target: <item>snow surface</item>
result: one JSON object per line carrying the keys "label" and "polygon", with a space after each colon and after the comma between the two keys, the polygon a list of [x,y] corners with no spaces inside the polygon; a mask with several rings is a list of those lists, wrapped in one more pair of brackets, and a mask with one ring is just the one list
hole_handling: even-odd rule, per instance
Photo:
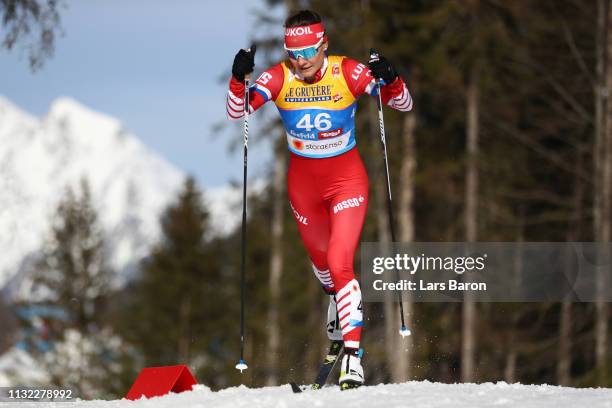
{"label": "snow surface", "polygon": [[[342,408],[371,407],[444,408],[473,408],[496,407],[523,408],[578,408],[582,407],[595,408],[612,407],[612,389],[582,389],[543,385],[528,385],[500,383],[468,384],[446,384],[414,381],[406,383],[370,386],[348,391],[341,391],[336,387],[326,388],[322,390],[293,394],[289,385],[251,389],[243,386],[230,388],[215,393],[200,384],[194,391],[154,398],[134,401],[123,400],[109,401],[80,401],[62,405],[66,407],[101,408],[204,408],[208,407],[223,408],[245,407],[252,408],[274,407],[291,408],[333,407]],[[40,403],[36,406],[59,406]]]}
{"label": "snow surface", "polygon": [[[27,268],[26,261],[39,250],[49,231],[49,220],[68,185],[77,190],[81,179],[85,176],[89,183],[94,205],[99,212],[101,223],[109,240],[111,266],[118,270],[120,281],[125,279],[131,268],[147,254],[150,247],[159,237],[159,215],[176,196],[184,181],[185,174],[142,143],[137,137],[129,133],[116,118],[92,110],[69,98],[63,97],[54,101],[45,117],[38,118],[24,111],[0,95],[0,232],[0,290],[13,278],[13,289],[9,291],[12,299],[28,297],[27,280],[14,279],[19,272]],[[228,186],[204,192],[211,209],[213,228],[219,234],[227,233],[239,221],[240,213],[231,209],[231,204],[242,197]]]}

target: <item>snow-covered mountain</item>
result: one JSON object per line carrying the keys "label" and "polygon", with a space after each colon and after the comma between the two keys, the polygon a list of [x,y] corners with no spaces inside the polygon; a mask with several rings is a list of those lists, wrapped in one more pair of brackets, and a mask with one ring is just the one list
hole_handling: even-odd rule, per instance
{"label": "snow-covered mountain", "polygon": [[[90,109],[69,98],[61,98],[53,102],[47,114],[41,118],[34,117],[0,96],[0,252],[0,289],[16,275],[27,259],[40,248],[49,231],[49,220],[68,185],[77,190],[82,177],[88,180],[94,202],[111,248],[111,265],[124,273],[144,256],[149,248],[159,237],[159,215],[175,196],[186,176],[127,131],[117,119]],[[207,192],[218,230],[226,230],[235,223],[235,217],[227,220],[231,198],[239,195],[223,188]]]}

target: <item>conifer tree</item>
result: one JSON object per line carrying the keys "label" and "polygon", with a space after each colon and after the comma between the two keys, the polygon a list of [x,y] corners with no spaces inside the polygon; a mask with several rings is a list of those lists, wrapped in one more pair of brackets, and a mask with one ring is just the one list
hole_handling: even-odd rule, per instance
{"label": "conifer tree", "polygon": [[227,271],[222,267],[218,241],[207,239],[209,232],[209,214],[193,178],[188,178],[174,203],[167,208],[161,219],[162,238],[152,251],[151,255],[143,262],[141,274],[133,283],[133,295],[126,310],[121,313],[123,331],[130,343],[141,350],[145,365],[159,365],[188,364],[195,370],[202,369],[199,379],[208,385],[214,387],[224,380],[220,372],[230,365],[226,360],[227,355],[228,325],[223,322],[232,306],[227,294]]}
{"label": "conifer tree", "polygon": [[[52,220],[51,236],[44,250],[44,255],[35,279],[38,289],[46,291],[54,304],[64,309],[68,317],[66,325],[83,333],[88,333],[101,325],[102,312],[108,298],[112,276],[112,272],[107,263],[103,233],[98,223],[98,216],[93,206],[88,181],[82,180],[80,195],[76,195],[71,188],[67,189],[64,199],[59,204]],[[62,325],[61,329],[68,328]]]}
{"label": "conifer tree", "polygon": [[80,397],[86,398],[107,396],[106,391],[114,388],[113,379],[119,368],[112,360],[121,346],[121,341],[104,323],[104,311],[110,295],[112,272],[107,263],[103,232],[98,223],[98,217],[93,205],[87,180],[82,180],[78,196],[69,187],[53,218],[50,237],[44,249],[42,258],[34,275],[35,287],[47,306],[62,312],[50,319],[49,328],[50,350],[38,356],[47,370],[53,383],[59,386],[75,388]]}

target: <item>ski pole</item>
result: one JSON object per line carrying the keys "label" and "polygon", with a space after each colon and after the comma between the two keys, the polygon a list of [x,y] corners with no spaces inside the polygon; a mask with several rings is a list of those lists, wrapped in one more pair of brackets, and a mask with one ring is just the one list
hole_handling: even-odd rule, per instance
{"label": "ski pole", "polygon": [[[388,216],[390,228],[392,245],[396,242],[395,230],[395,226],[393,213],[392,196],[388,160],[385,133],[383,110],[381,92],[381,84],[380,79],[375,79],[377,92],[377,102],[381,144],[383,149],[386,179],[386,183],[388,195],[387,205],[388,209]],[[401,327],[399,332],[402,337],[408,336],[412,333],[410,331],[406,326],[404,316],[403,302],[402,299],[401,292],[398,291],[398,299],[400,310]],[[374,49],[370,49],[370,61],[379,59],[379,54]],[[396,282],[400,280],[398,269],[395,269]]]}
{"label": "ski pole", "polygon": [[[235,368],[242,372],[248,368],[244,358],[244,339],[245,317],[245,291],[246,287],[245,276],[246,252],[246,242],[247,202],[247,170],[248,148],[248,125],[250,100],[249,99],[250,74],[246,74],[244,81],[245,89],[244,100],[243,144],[244,142],[243,155],[243,198],[242,219],[241,242],[241,277],[240,322],[240,359]],[[255,45],[252,45],[248,52],[255,53]]]}

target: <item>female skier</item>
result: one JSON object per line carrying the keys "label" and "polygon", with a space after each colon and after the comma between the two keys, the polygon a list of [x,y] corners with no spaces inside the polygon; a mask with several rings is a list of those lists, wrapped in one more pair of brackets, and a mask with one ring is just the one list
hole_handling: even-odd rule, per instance
{"label": "female skier", "polygon": [[[284,45],[288,58],[263,72],[249,90],[249,112],[253,112],[269,101],[273,101],[278,109],[285,127],[290,157],[287,180],[289,203],[296,220],[302,240],[309,255],[314,273],[331,299],[328,314],[328,335],[331,340],[344,340],[344,348],[339,383],[342,389],[357,387],[363,384],[364,378],[361,360],[360,338],[363,325],[362,305],[360,287],[353,270],[354,256],[359,241],[368,203],[368,178],[356,146],[355,133],[355,116],[358,97],[365,93],[378,97],[376,80],[382,80],[380,90],[383,103],[399,111],[409,111],[412,107],[412,99],[406,86],[391,64],[383,57],[371,60],[367,66],[347,57],[327,55],[328,39],[320,16],[313,11],[302,10],[286,19]],[[226,106],[228,118],[238,120],[244,115],[244,78],[254,70],[254,50],[239,50],[234,59]]]}

